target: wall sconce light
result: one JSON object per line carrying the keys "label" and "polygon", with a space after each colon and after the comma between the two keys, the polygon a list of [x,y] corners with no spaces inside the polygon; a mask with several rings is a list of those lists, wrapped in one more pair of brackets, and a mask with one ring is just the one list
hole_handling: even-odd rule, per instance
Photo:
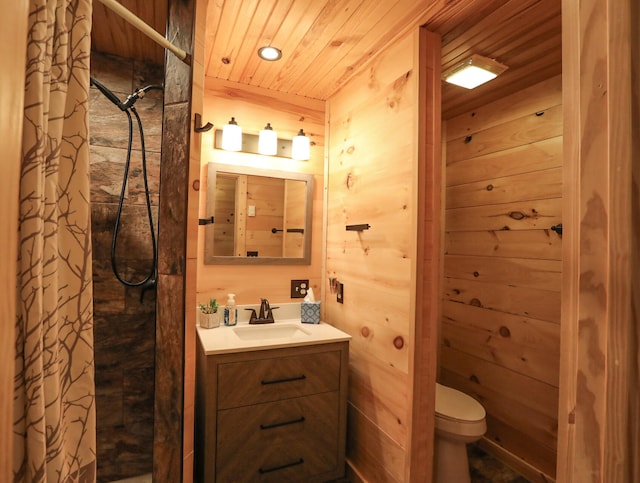
{"label": "wall sconce light", "polygon": [[278,150],[278,145],[277,132],[272,129],[270,123],[267,123],[264,129],[260,131],[258,145],[258,150],[259,154],[266,155],[276,155]]}
{"label": "wall sconce light", "polygon": [[242,129],[236,122],[234,117],[232,117],[228,124],[223,127],[222,136],[222,149],[230,151],[240,151],[242,148]]}
{"label": "wall sconce light", "polygon": [[297,135],[293,138],[292,143],[292,159],[297,160],[309,160],[310,156],[310,142],[309,138],[305,135],[303,129],[300,129]]}
{"label": "wall sconce light", "polygon": [[505,71],[508,67],[492,59],[476,54],[444,72],[443,77],[446,82],[460,86],[468,89],[472,89],[493,79]]}

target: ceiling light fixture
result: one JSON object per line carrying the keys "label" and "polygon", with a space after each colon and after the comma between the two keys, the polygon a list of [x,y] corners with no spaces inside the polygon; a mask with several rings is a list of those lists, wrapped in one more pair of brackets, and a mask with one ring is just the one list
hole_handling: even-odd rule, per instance
{"label": "ceiling light fixture", "polygon": [[505,71],[508,67],[492,59],[474,53],[474,55],[444,72],[443,77],[446,82],[460,86],[468,89],[472,89],[493,79]]}
{"label": "ceiling light fixture", "polygon": [[279,60],[282,56],[281,50],[275,47],[271,46],[263,46],[258,51],[258,56],[264,60],[271,61],[275,61]]}

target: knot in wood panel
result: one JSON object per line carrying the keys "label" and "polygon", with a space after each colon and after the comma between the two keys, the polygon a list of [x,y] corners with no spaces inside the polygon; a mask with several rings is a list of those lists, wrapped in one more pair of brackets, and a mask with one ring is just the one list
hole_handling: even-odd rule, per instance
{"label": "knot in wood panel", "polygon": [[365,327],[362,327],[360,332],[363,337],[368,338],[370,334],[370,330],[367,326],[363,326]]}
{"label": "knot in wood panel", "polygon": [[492,184],[490,184],[486,186],[486,190],[488,191],[492,191],[494,187]]}
{"label": "knot in wood panel", "polygon": [[345,183],[347,189],[351,190],[353,187],[355,183],[355,176],[350,172],[349,174],[348,172]]}
{"label": "knot in wood panel", "polygon": [[483,306],[480,300],[476,298],[474,298],[470,300],[469,304],[476,307],[483,307]]}
{"label": "knot in wood panel", "polygon": [[518,211],[514,211],[509,213],[509,217],[510,217],[515,220],[521,220],[528,216],[523,213]]}
{"label": "knot in wood panel", "polygon": [[510,331],[507,326],[502,326],[499,328],[499,332],[501,336],[507,338],[511,336]]}
{"label": "knot in wood panel", "polygon": [[404,340],[402,336],[398,336],[394,339],[393,343],[394,347],[399,350],[400,348],[401,350],[404,346]]}

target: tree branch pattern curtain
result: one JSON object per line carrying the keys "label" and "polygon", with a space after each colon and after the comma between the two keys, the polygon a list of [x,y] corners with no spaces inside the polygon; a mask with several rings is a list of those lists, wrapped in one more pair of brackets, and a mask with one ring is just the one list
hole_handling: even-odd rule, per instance
{"label": "tree branch pattern curtain", "polygon": [[18,287],[14,405],[14,482],[95,482],[95,396],[93,350],[93,324],[89,184],[88,107],[91,13],[91,0],[30,0],[25,99],[23,150],[20,189]]}

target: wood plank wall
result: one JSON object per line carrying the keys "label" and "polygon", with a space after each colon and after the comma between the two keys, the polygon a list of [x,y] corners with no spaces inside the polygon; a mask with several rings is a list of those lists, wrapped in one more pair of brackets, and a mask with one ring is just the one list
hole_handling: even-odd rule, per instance
{"label": "wood plank wall", "polygon": [[215,79],[206,78],[204,95],[203,122],[212,122],[219,130],[233,115],[246,133],[257,134],[269,121],[278,134],[279,139],[292,139],[301,127],[312,140],[311,159],[307,161],[296,161],[286,158],[229,152],[213,148],[214,130],[201,134],[200,217],[211,216],[205,212],[207,191],[207,163],[211,162],[252,167],[265,169],[314,174],[311,265],[244,265],[204,265],[204,227],[198,231],[197,293],[198,301],[208,300],[209,296],[225,302],[227,293],[235,293],[237,304],[258,304],[261,298],[267,298],[273,303],[294,302],[300,299],[290,299],[290,280],[308,279],[318,298],[321,293],[322,242],[323,232],[322,226],[324,190],[324,150],[325,102]]}
{"label": "wood plank wall", "polygon": [[[323,300],[326,321],[351,334],[348,417],[347,456],[353,479],[380,483],[405,481],[409,460],[411,432],[411,404],[413,383],[411,369],[413,349],[415,244],[416,224],[418,84],[415,62],[418,57],[418,33],[414,32],[390,46],[327,102],[329,140],[326,263],[326,277],[336,277],[344,286],[344,304],[337,303],[336,296],[327,292]],[[372,228],[360,232],[344,230],[348,224],[370,224]]]}
{"label": "wood plank wall", "polygon": [[446,121],[446,173],[443,304],[440,351],[440,381],[476,397],[486,407],[488,428],[484,442],[488,449],[509,461],[534,482],[554,478],[556,461],[561,295],[561,237],[549,228],[561,222],[562,182],[562,100],[561,77],[554,77],[518,93]]}
{"label": "wood plank wall", "polygon": [[565,217],[570,230],[565,241],[563,299],[563,307],[558,481],[564,482],[626,483],[640,481],[638,460],[640,437],[638,394],[639,382],[638,279],[638,135],[638,30],[640,24],[637,1],[590,0],[582,2],[563,1],[563,82],[565,113]]}
{"label": "wood plank wall", "polygon": [[[186,241],[185,310],[184,318],[185,330],[184,357],[184,381],[182,471],[182,483],[192,483],[194,476],[195,436],[195,404],[196,312],[187,308],[196,306],[197,300],[196,290],[197,270],[199,198],[199,188],[201,147],[202,135],[190,128],[190,143],[187,192]],[[203,110],[204,86],[204,67],[207,0],[196,0],[195,5],[191,66],[192,71],[190,125],[195,127],[195,114],[201,114]]]}

